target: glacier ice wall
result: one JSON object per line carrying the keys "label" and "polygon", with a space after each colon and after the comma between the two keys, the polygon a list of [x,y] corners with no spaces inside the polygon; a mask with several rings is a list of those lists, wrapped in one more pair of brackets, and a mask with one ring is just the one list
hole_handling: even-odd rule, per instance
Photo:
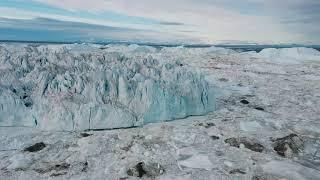
{"label": "glacier ice wall", "polygon": [[128,46],[129,50],[124,53],[113,51],[111,47],[101,48],[97,46],[83,45],[43,45],[39,46],[27,45],[14,45],[2,44],[0,48],[0,126],[34,126],[46,130],[58,130],[69,131],[93,129],[108,129],[138,126],[148,123],[172,120],[193,115],[202,115],[215,109],[214,93],[200,73],[194,72],[179,61],[175,61],[163,59],[156,59],[152,55],[157,49],[142,47]]}

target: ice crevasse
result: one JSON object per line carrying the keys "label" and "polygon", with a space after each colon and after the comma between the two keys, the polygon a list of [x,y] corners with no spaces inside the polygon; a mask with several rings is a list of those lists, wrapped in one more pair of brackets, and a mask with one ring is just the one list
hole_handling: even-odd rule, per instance
{"label": "ice crevasse", "polygon": [[[74,49],[71,45],[44,45],[40,46],[24,45],[15,46],[11,45],[0,45],[0,126],[25,126],[36,127],[46,130],[73,131],[95,129],[108,129],[140,126],[147,123],[166,121],[182,118],[192,115],[203,115],[215,109],[215,93],[205,80],[203,75],[183,65],[178,61],[160,60],[153,58],[152,53],[124,54],[117,52],[109,52],[103,49],[83,45]],[[80,50],[91,48],[90,51]]]}

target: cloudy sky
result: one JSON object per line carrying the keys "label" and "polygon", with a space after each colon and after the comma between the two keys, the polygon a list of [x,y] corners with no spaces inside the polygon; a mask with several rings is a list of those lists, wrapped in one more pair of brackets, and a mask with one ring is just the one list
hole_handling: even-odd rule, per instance
{"label": "cloudy sky", "polygon": [[194,0],[0,0],[0,40],[26,40],[49,41],[99,41],[114,40],[148,42],[160,42],[213,43],[245,43],[249,42],[262,43],[287,43],[320,44],[320,0]]}

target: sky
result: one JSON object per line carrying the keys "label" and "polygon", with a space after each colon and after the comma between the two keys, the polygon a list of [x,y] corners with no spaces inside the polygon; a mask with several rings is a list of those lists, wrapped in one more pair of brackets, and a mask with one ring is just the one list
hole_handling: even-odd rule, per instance
{"label": "sky", "polygon": [[193,0],[0,0],[0,40],[47,41],[85,41],[89,42],[104,41],[120,41],[166,43],[218,43],[241,44],[251,43],[268,44],[290,43],[303,44],[320,44],[320,0]]}

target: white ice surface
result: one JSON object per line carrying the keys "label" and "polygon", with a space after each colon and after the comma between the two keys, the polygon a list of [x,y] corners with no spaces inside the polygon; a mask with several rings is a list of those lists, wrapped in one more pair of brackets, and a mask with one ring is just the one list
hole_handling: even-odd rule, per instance
{"label": "white ice surface", "polygon": [[[157,179],[166,180],[171,179],[204,180],[219,179],[223,180],[280,179],[319,179],[320,165],[320,124],[319,120],[320,112],[320,101],[319,88],[320,67],[318,61],[301,61],[294,63],[275,62],[271,59],[243,55],[238,53],[210,52],[212,48],[201,49],[173,48],[157,49],[144,46],[141,51],[135,51],[139,46],[133,45],[131,50],[125,46],[96,46],[87,48],[90,53],[103,49],[106,53],[117,53],[126,52],[125,56],[143,56],[144,48],[151,49],[147,54],[158,60],[164,59],[170,62],[177,62],[183,64],[183,68],[191,69],[202,73],[210,88],[224,90],[217,94],[217,110],[204,116],[194,116],[180,120],[170,122],[154,123],[138,128],[122,129],[103,131],[88,131],[89,137],[84,137],[78,132],[70,132],[42,131],[37,128],[23,127],[0,127],[0,179],[75,179],[140,179],[127,173],[128,169],[135,167],[140,161],[149,164],[160,164],[164,173],[153,176],[144,175],[141,179]],[[274,149],[274,140],[290,134],[296,134],[304,142],[304,146],[290,157],[281,157]],[[228,138],[240,138],[253,139],[264,147],[263,153],[252,151],[242,144],[240,148],[231,146],[225,142]],[[47,145],[43,150],[31,153],[22,150],[40,141]],[[0,70],[1,76],[8,79],[0,84],[15,82],[15,77],[6,71]],[[70,165],[65,169],[54,168],[64,163]],[[15,65],[10,63],[4,63],[3,70]],[[77,51],[83,51],[83,45],[77,45]],[[250,104],[241,104],[242,99],[248,100]],[[142,75],[135,78],[142,81]],[[58,45],[55,51],[61,51]],[[258,106],[265,110],[256,110]],[[12,102],[13,107],[19,104]],[[18,47],[11,47],[13,51]]]}
{"label": "white ice surface", "polygon": [[285,64],[297,64],[301,63],[306,62],[320,61],[320,52],[312,48],[298,47],[296,48],[283,48],[279,49],[271,48],[263,49],[260,53],[250,52],[241,53],[246,56],[261,58],[270,62],[280,63]]}

